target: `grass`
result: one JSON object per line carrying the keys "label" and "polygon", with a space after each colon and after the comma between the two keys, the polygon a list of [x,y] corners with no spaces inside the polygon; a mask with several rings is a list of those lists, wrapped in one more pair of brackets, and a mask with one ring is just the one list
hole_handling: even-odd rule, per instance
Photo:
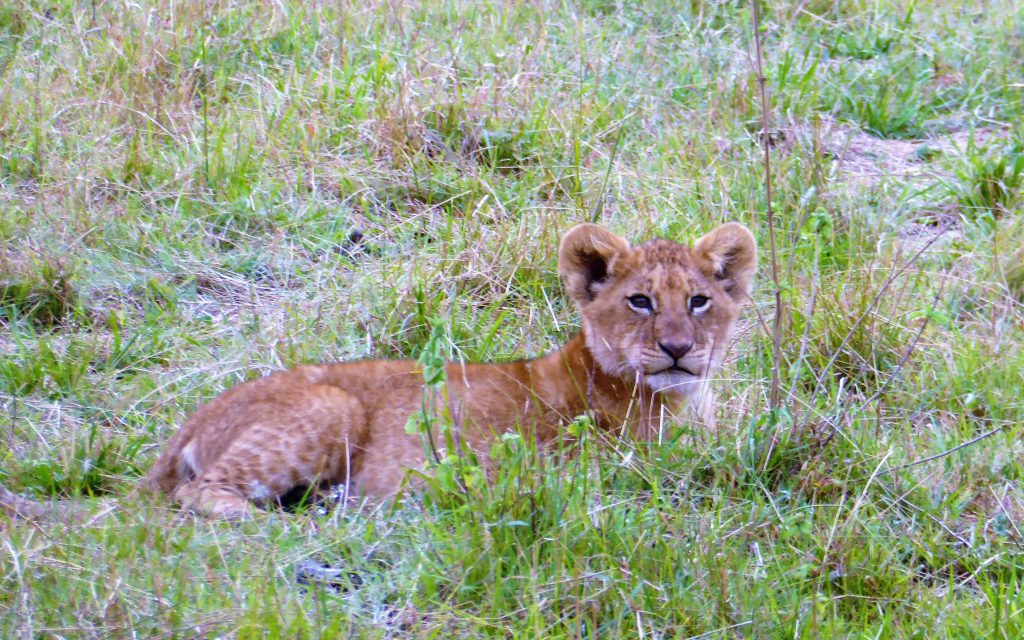
{"label": "grass", "polygon": [[[1021,637],[1024,633],[1024,432],[1024,281],[1021,252],[1024,14],[1018,3],[768,2],[762,24],[773,130],[762,135],[748,5],[722,2],[425,3],[99,3],[22,1],[0,7],[0,415],[0,481],[29,496],[89,496],[98,517],[73,526],[5,523],[0,569],[0,634],[4,637],[438,637]],[[459,484],[443,464],[405,504],[380,507],[345,502],[323,514],[314,506],[234,525],[202,521],[131,493],[135,481],[188,413],[232,384],[296,363],[366,357],[418,357],[427,347],[468,360],[517,358],[548,351],[572,335],[577,321],[560,292],[554,264],[559,232],[593,218],[633,238],[691,238],[731,218],[751,225],[768,260],[761,140],[770,142],[781,295],[779,359],[772,358],[773,289],[765,268],[721,379],[718,430],[675,424],[659,447],[615,441],[580,424],[573,448],[542,453],[522,438],[506,438],[491,453],[499,469],[489,483]],[[326,563],[344,576],[335,587],[299,584],[295,571],[304,562]],[[780,373],[783,404],[773,412],[766,401],[773,368]],[[443,344],[432,341],[431,318],[443,320]]]}
{"label": "grass", "polygon": [[979,149],[969,144],[965,152],[965,158],[954,172],[956,179],[951,182],[950,189],[966,216],[975,221],[987,219],[1014,211],[1024,185],[1024,150],[1018,142],[1002,148],[992,149]]}

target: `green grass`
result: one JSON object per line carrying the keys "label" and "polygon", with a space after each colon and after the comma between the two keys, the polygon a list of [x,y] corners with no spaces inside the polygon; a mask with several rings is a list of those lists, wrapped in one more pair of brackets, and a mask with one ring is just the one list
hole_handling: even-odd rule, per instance
{"label": "green grass", "polygon": [[[0,637],[687,637],[1017,638],[1024,635],[1024,256],[1021,252],[1024,14],[1018,3],[769,1],[762,19],[773,131],[761,136],[749,5],[735,2],[417,3],[107,3],[17,1],[0,8],[0,384],[0,481],[29,496],[89,499],[98,517],[73,526],[5,523],[0,555]],[[239,525],[201,521],[130,492],[185,415],[232,384],[296,363],[366,357],[417,357],[427,346],[466,360],[519,358],[551,350],[574,333],[576,318],[560,291],[554,263],[560,231],[593,218],[636,240],[661,235],[689,241],[719,222],[736,218],[756,230],[765,266],[720,382],[719,428],[711,433],[680,422],[659,447],[614,441],[585,427],[572,448],[541,452],[519,437],[496,443],[491,482],[458,484],[450,460],[401,506],[342,504],[330,512],[269,513]],[[761,140],[771,140],[781,298],[779,359],[772,359],[773,302]],[[307,559],[342,570],[342,588],[299,587],[294,572]],[[766,401],[774,367],[780,372],[783,406],[772,412]],[[430,343],[432,317],[443,320],[445,344]]]}

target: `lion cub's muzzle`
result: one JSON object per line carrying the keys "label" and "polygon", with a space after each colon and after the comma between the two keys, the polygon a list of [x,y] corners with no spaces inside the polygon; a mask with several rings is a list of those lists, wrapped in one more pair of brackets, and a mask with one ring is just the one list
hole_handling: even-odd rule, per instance
{"label": "lion cub's muzzle", "polygon": [[696,348],[693,342],[681,342],[676,343],[661,341],[657,343],[658,351],[652,349],[646,350],[642,371],[645,377],[667,380],[672,379],[671,384],[678,384],[696,379],[703,378],[713,365],[711,350],[707,349]]}

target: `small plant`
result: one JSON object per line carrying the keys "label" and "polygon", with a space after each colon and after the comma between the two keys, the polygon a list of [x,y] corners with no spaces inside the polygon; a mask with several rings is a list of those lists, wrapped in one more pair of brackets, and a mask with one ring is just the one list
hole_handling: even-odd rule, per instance
{"label": "small plant", "polygon": [[862,60],[868,60],[888,54],[895,44],[899,41],[901,34],[898,28],[888,22],[870,21],[866,24],[862,24],[846,30],[840,31],[828,49],[830,54]]}
{"label": "small plant", "polygon": [[867,131],[883,138],[911,138],[919,136],[923,133],[922,125],[931,112],[926,95],[926,86],[931,80],[931,71],[926,68],[914,69],[909,66],[897,70],[889,68],[856,78],[850,85],[843,87],[838,104],[838,113],[858,123]]}
{"label": "small plant", "polygon": [[[870,60],[889,54],[904,37],[905,33],[910,29],[916,6],[916,2],[910,2],[902,18],[897,17],[890,9],[881,9],[877,3],[871,13],[853,17],[840,23],[837,34],[830,44],[828,50],[830,54],[861,60]],[[856,2],[837,3],[845,5],[850,9],[856,10]]]}
{"label": "small plant", "polygon": [[443,353],[446,340],[445,327],[442,321],[435,319],[431,321],[431,335],[418,358],[424,381],[421,409],[409,418],[405,431],[410,435],[419,434],[427,461],[425,472],[426,483],[429,489],[426,494],[431,502],[447,507],[464,506],[470,490],[477,490],[484,481],[482,469],[473,451],[463,444],[458,431],[462,417],[447,390],[446,360]]}
{"label": "small plant", "polygon": [[46,494],[61,497],[105,494],[111,492],[119,478],[139,476],[140,472],[136,460],[147,441],[145,437],[107,438],[100,435],[97,423],[91,423],[85,435],[74,440],[70,447],[70,457],[53,457],[50,449],[45,449],[39,457],[31,456],[18,462],[12,471],[5,474],[4,482],[15,480],[17,485],[36,487]]}
{"label": "small plant", "polygon": [[[93,367],[96,354],[91,345],[78,339],[71,340],[65,348],[55,350],[46,336],[36,336],[32,351],[22,348],[20,357],[0,357],[0,388],[14,396],[25,396],[35,393],[42,393],[53,399],[72,397],[76,394]],[[28,342],[33,336],[18,333],[15,339],[22,344]]]}
{"label": "small plant", "polygon": [[973,221],[987,217],[998,218],[1012,210],[1021,202],[1021,192],[1024,187],[1024,152],[1015,144],[1002,149],[991,150],[975,149],[973,143],[968,145],[964,161],[954,169],[954,179],[946,184],[951,195],[961,207],[964,218]]}
{"label": "small plant", "polygon": [[506,121],[498,115],[474,116],[463,104],[450,104],[445,107],[432,110],[424,116],[425,150],[429,156],[440,158],[458,163],[464,160],[471,160],[485,168],[500,172],[513,172],[524,167],[534,159],[537,134],[518,118],[512,118]]}
{"label": "small plant", "polygon": [[75,277],[75,266],[70,262],[45,256],[39,256],[20,267],[0,261],[0,318],[15,319],[25,319],[40,327],[50,328],[68,318],[79,305],[78,293],[72,283]]}

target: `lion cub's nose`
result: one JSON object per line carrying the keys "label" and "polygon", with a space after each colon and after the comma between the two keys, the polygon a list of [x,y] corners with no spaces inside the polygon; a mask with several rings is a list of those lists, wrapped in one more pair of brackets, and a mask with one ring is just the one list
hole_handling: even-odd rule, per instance
{"label": "lion cub's nose", "polygon": [[674,360],[678,360],[686,355],[693,347],[693,341],[673,343],[675,342],[660,342],[659,340],[658,344],[661,349]]}

